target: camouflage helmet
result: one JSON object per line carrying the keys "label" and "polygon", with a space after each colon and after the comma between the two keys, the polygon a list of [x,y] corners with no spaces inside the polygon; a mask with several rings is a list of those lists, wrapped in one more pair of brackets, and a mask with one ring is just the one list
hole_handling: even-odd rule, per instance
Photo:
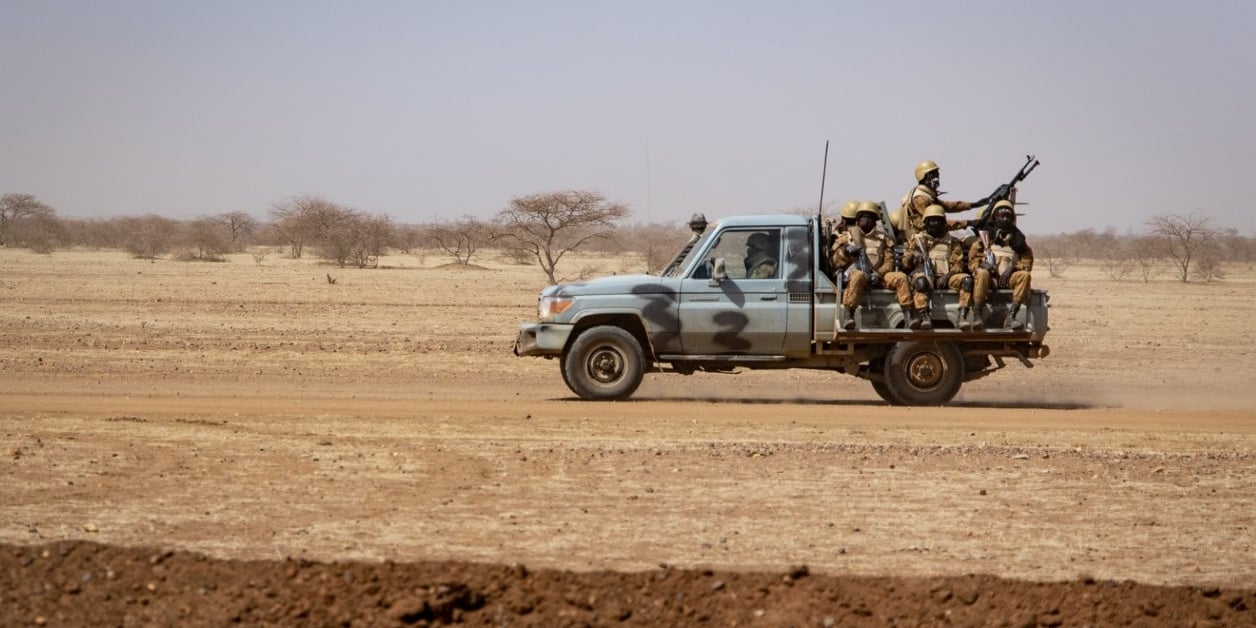
{"label": "camouflage helmet", "polygon": [[841,217],[848,222],[852,222],[856,219],[858,210],[860,203],[853,200],[846,203],[841,210]]}
{"label": "camouflage helmet", "polygon": [[923,161],[915,167],[915,173],[916,181],[920,182],[924,180],[925,176],[932,172],[938,171],[939,167],[938,164],[930,160]]}
{"label": "camouflage helmet", "polygon": [[873,215],[875,219],[880,219],[880,208],[879,204],[871,201],[862,201],[858,203],[855,214],[856,218],[861,214],[868,213]]}
{"label": "camouflage helmet", "polygon": [[933,204],[927,207],[922,217],[926,220],[932,217],[939,217],[945,219],[946,213],[944,208],[941,205]]}

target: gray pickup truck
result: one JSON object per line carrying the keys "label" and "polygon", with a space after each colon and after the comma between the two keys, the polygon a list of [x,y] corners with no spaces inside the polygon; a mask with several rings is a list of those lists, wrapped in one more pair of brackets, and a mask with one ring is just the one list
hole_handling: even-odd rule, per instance
{"label": "gray pickup truck", "polygon": [[[735,372],[739,369],[807,368],[836,371],[869,380],[881,398],[893,405],[942,405],[953,399],[964,382],[984,377],[1006,366],[1003,358],[1014,358],[1026,366],[1050,353],[1043,340],[1048,329],[1047,293],[1034,289],[1029,307],[1019,310],[1020,330],[999,328],[1009,309],[1010,291],[990,291],[987,321],[996,325],[977,332],[959,329],[956,292],[934,291],[932,330],[908,330],[903,313],[888,290],[869,290],[866,307],[859,307],[855,330],[844,330],[839,285],[830,269],[825,244],[830,236],[815,217],[765,215],[726,218],[705,229],[705,220],[691,224],[695,235],[660,275],[622,275],[548,286],[539,295],[538,320],[521,324],[514,349],[515,355],[558,358],[563,380],[581,399],[616,400],[631,397],[647,371],[664,373]],[[769,272],[759,270],[746,247],[753,234],[766,234],[780,259]]]}

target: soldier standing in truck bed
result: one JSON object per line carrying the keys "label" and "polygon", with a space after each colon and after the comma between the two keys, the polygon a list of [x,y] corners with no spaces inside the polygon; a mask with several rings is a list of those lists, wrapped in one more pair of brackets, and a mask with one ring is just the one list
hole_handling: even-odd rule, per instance
{"label": "soldier standing in truck bed", "polygon": [[[878,204],[865,201],[857,204],[847,221],[848,227],[846,231],[839,234],[834,244],[831,257],[835,275],[841,275],[846,283],[842,296],[842,305],[844,309],[844,329],[852,331],[855,327],[855,312],[863,300],[866,290],[884,287],[894,290],[900,306],[906,311],[910,311],[913,303],[908,279],[905,274],[894,270],[893,243],[890,237],[876,227],[881,212]],[[865,272],[861,267],[862,259],[866,261],[871,272]],[[850,211],[844,207],[844,214]]]}
{"label": "soldier standing in truck bed", "polygon": [[950,234],[944,208],[935,204],[925,209],[923,224],[924,231],[916,234],[907,244],[902,263],[903,269],[910,274],[915,309],[909,321],[909,329],[932,329],[930,299],[931,292],[936,289],[953,289],[959,292],[958,306],[961,321],[968,319],[972,298],[973,280],[964,267],[964,251],[961,242]]}
{"label": "soldier standing in truck bed", "polygon": [[992,287],[1013,290],[1012,305],[1002,327],[1020,331],[1024,324],[1017,318],[1021,308],[1028,305],[1031,292],[1031,273],[1033,265],[1033,254],[1024,235],[1016,225],[1016,216],[1013,203],[1004,199],[997,202],[991,210],[989,227],[994,230],[988,234],[990,245],[989,256],[982,239],[976,239],[969,251],[969,266],[974,278],[974,314],[979,320],[984,317],[988,290]]}
{"label": "soldier standing in truck bed", "polygon": [[[935,162],[926,160],[917,165],[915,169],[917,184],[903,199],[900,209],[894,212],[891,218],[900,239],[899,243],[910,245],[915,234],[923,231],[924,212],[932,205],[940,206],[946,213],[957,213],[984,206],[989,202],[990,198],[986,197],[974,202],[952,201],[939,199],[940,169]],[[971,226],[971,221],[957,220],[947,220],[947,231],[959,230]]]}

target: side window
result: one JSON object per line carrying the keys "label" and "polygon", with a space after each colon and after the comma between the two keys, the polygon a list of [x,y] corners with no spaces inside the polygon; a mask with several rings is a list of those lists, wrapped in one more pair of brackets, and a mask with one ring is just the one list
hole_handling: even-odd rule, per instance
{"label": "side window", "polygon": [[776,228],[765,229],[725,230],[712,245],[693,274],[693,278],[706,278],[710,276],[710,269],[715,259],[721,258],[725,260],[727,276],[731,279],[772,279],[781,277],[780,242],[780,230]]}

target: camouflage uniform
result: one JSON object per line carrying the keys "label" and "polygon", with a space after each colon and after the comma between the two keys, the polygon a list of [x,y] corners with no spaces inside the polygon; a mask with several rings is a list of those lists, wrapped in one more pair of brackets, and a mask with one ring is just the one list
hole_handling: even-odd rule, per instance
{"label": "camouflage uniform", "polygon": [[[880,275],[884,286],[895,291],[899,305],[909,308],[912,302],[908,279],[904,273],[895,271],[891,238],[879,230],[863,235],[863,248],[873,271]],[[845,249],[852,241],[850,230],[840,233],[832,248],[831,259],[835,274],[842,274],[845,278],[846,286],[842,296],[842,305],[852,311],[858,306],[868,284],[868,276],[858,266],[856,258],[851,256]],[[852,225],[850,229],[859,229]]]}
{"label": "camouflage uniform", "polygon": [[[894,218],[896,233],[901,244],[910,244],[915,234],[924,232],[924,212],[931,205],[939,205],[948,213],[955,213],[970,210],[975,206],[969,202],[941,200],[933,189],[923,183],[919,183],[903,198],[901,208]],[[969,222],[965,220],[947,220],[947,231],[954,231],[966,228]]]}
{"label": "camouflage uniform", "polygon": [[979,307],[987,302],[987,293],[990,288],[1013,289],[1013,303],[1028,305],[1031,292],[1031,273],[1033,265],[1033,257],[1032,248],[1024,244],[1021,252],[1014,251],[1011,244],[1013,233],[1003,230],[998,230],[990,236],[991,247],[995,263],[993,269],[988,268],[985,246],[980,239],[975,241],[969,251],[969,268],[975,278],[974,287],[974,301]]}
{"label": "camouflage uniform", "polygon": [[[927,276],[922,262],[932,264],[936,281],[933,289],[953,289],[959,291],[959,308],[969,308],[972,300],[972,291],[964,286],[970,277],[964,269],[964,250],[959,240],[949,234],[935,238],[921,231],[914,237],[923,241],[925,249],[928,253],[928,259],[924,259],[918,244],[914,240],[907,246],[903,259],[903,268],[911,273],[912,282]],[[929,310],[929,293],[916,291],[913,296],[916,309]]]}

